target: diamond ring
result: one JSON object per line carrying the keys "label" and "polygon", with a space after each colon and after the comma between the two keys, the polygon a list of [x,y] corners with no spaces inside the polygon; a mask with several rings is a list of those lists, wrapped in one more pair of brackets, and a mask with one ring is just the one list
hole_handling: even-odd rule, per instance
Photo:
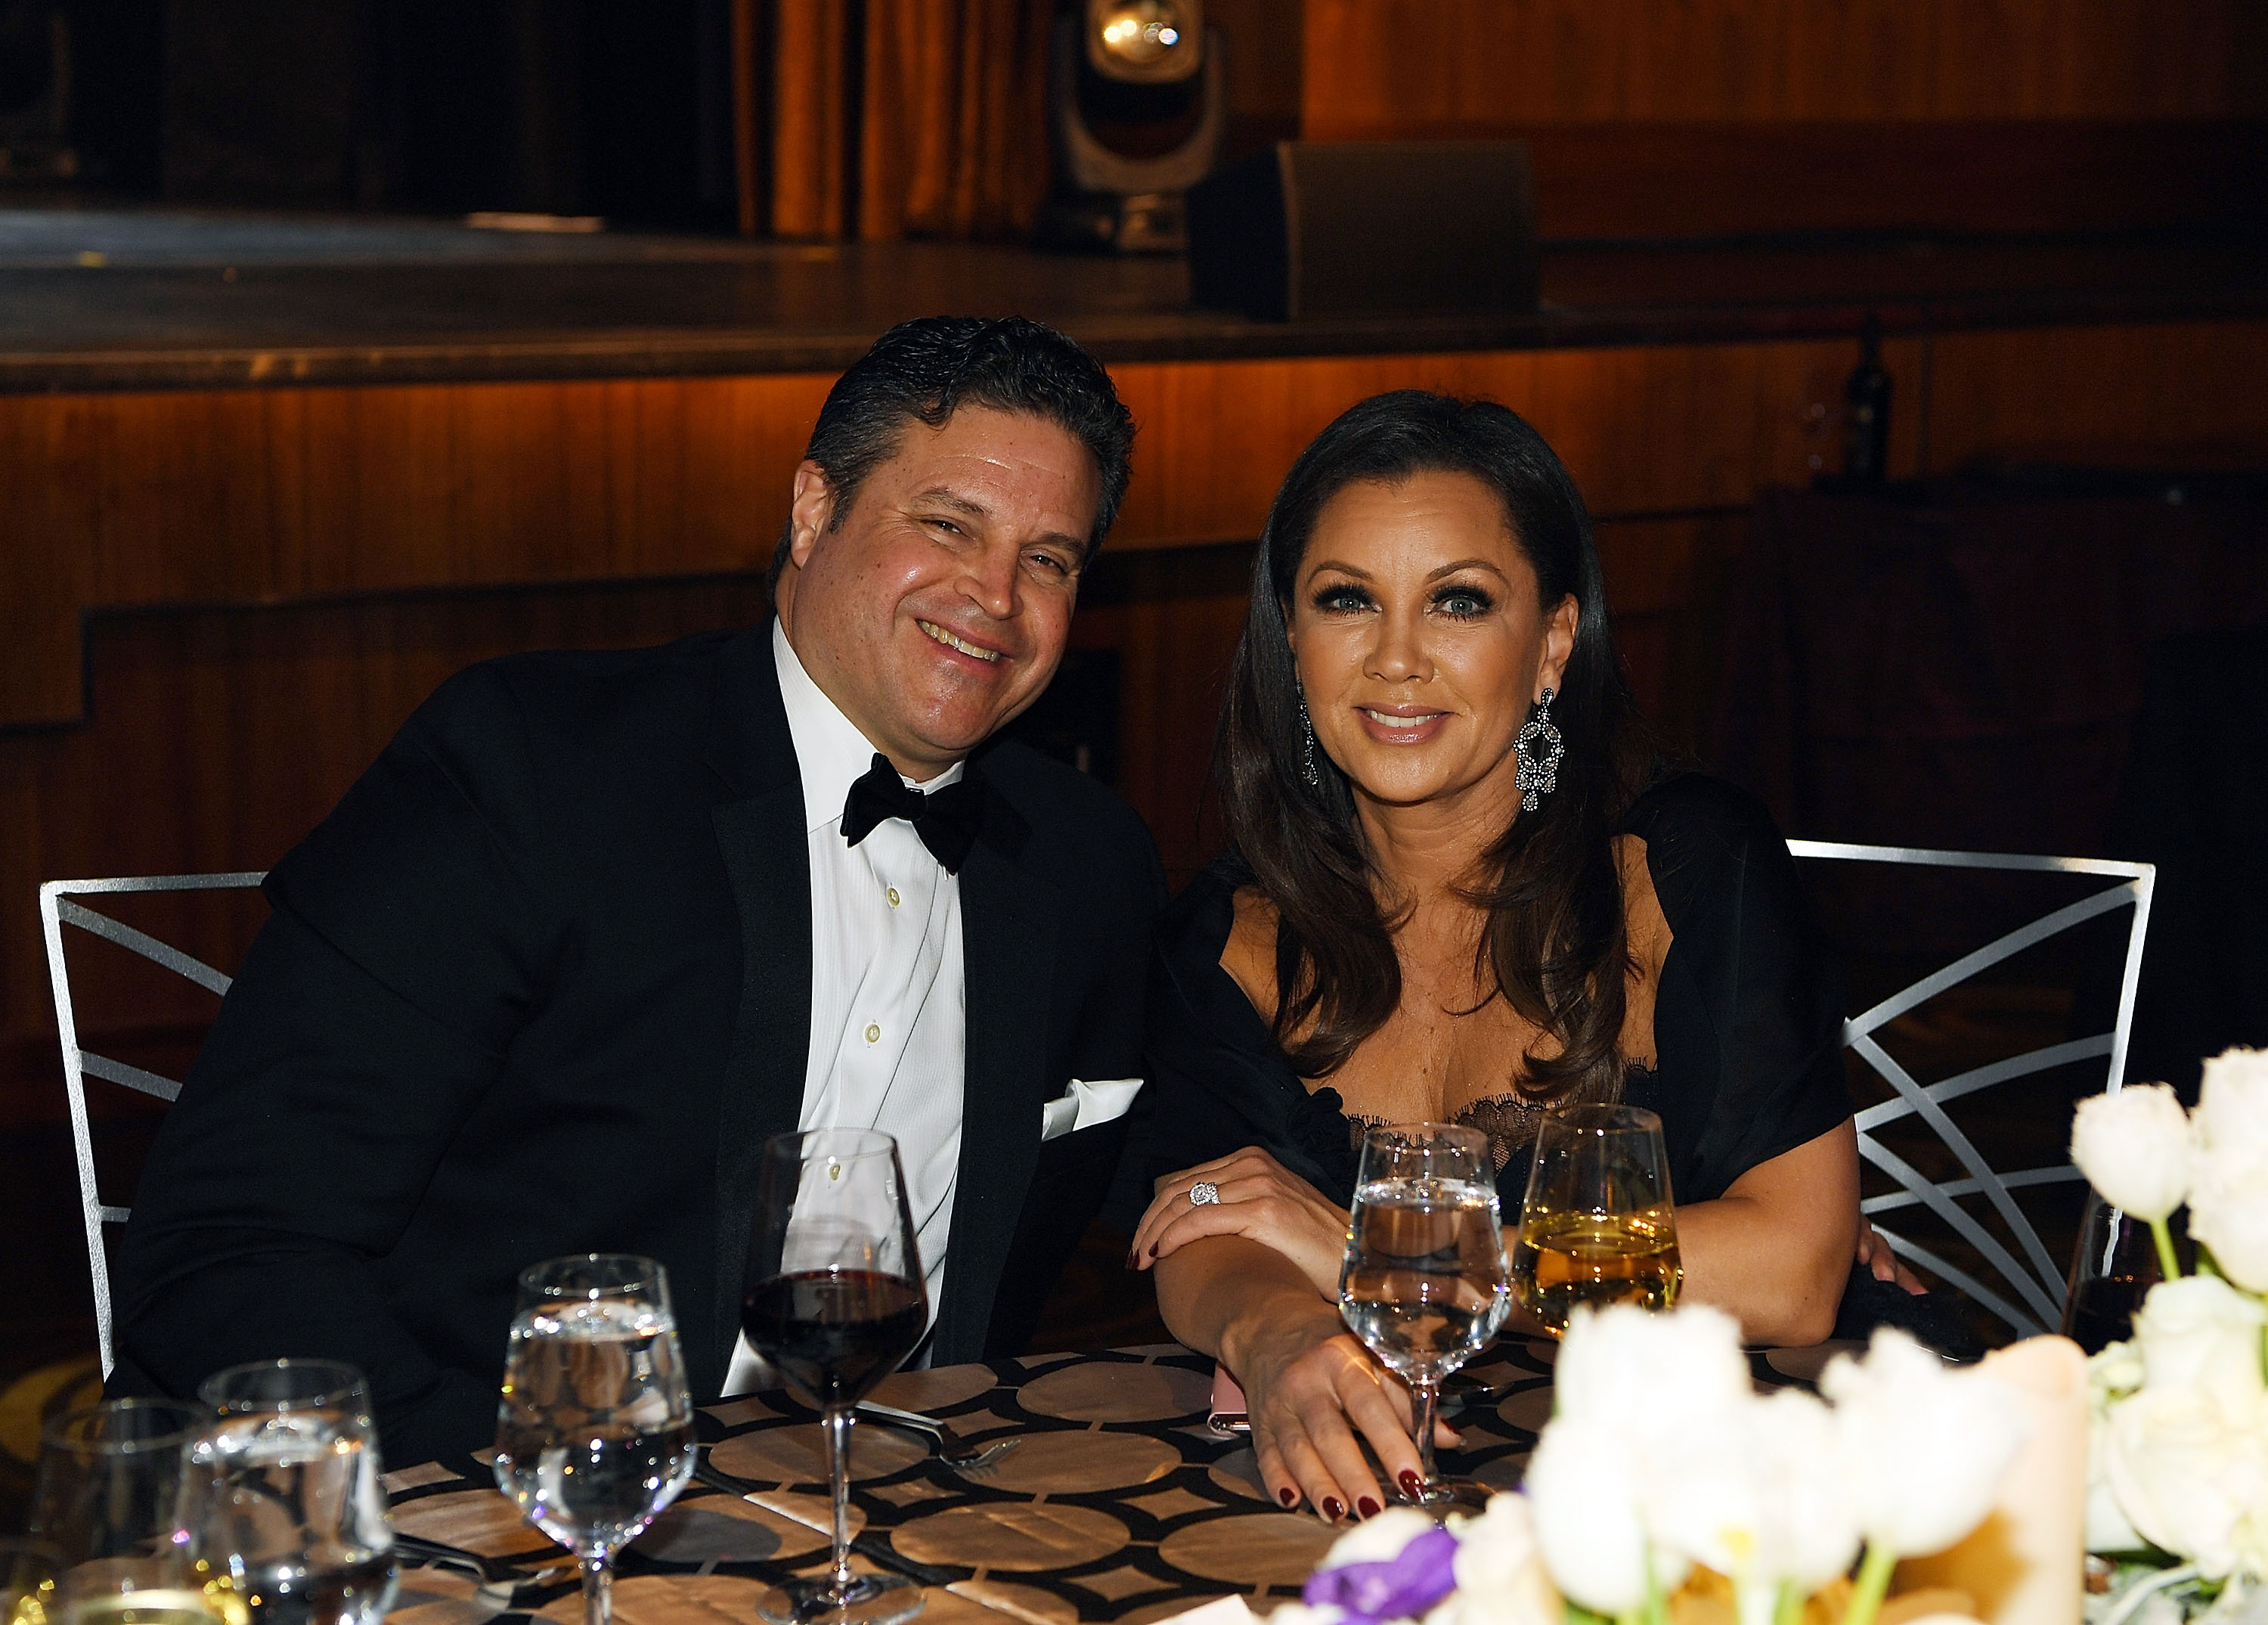
{"label": "diamond ring", "polygon": [[1189,1200],[1193,1206],[1218,1205],[1221,1200],[1218,1186],[1211,1182],[1200,1182],[1193,1185],[1189,1193]]}

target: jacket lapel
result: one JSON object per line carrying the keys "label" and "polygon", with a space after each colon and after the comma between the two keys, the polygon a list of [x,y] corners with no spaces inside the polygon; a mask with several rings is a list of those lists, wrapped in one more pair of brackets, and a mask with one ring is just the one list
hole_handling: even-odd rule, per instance
{"label": "jacket lapel", "polygon": [[965,1055],[963,1117],[944,1302],[939,1307],[932,1361],[939,1365],[982,1359],[1001,1274],[1037,1161],[1042,1110],[1046,1097],[1059,893],[1052,884],[1021,869],[1015,861],[1029,834],[1028,825],[996,790],[988,799],[985,825],[960,874],[965,982]]}
{"label": "jacket lapel", "polygon": [[794,750],[778,688],[768,624],[736,646],[719,687],[708,760],[735,794],[713,809],[712,820],[740,920],[743,977],[735,1030],[720,1090],[717,1166],[713,1338],[719,1381],[727,1370],[739,1326],[744,1268],[764,1141],[799,1125],[807,1058],[811,999],[812,919],[804,802]]}

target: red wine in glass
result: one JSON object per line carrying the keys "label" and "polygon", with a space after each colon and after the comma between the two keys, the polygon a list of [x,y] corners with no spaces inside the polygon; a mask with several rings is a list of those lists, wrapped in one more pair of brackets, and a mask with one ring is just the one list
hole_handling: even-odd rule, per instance
{"label": "red wine in glass", "polygon": [[808,1401],[826,1411],[853,1406],[914,1349],[926,1327],[926,1297],[921,1282],[869,1269],[808,1270],[765,1280],[746,1296],[741,1321],[751,1348],[769,1360]]}

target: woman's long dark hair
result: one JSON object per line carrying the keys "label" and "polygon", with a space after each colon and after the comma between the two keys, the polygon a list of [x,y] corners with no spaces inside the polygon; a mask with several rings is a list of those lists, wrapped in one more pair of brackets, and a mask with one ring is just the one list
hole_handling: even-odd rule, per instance
{"label": "woman's long dark hair", "polygon": [[1286,623],[1298,571],[1319,516],[1333,497],[1355,483],[1397,484],[1422,472],[1457,472],[1476,478],[1500,498],[1516,543],[1535,570],[1546,610],[1572,594],[1580,609],[1577,632],[1552,713],[1566,747],[1554,792],[1490,841],[1465,896],[1487,914],[1476,968],[1484,989],[1491,980],[1517,1013],[1559,1040],[1557,1054],[1527,1057],[1522,1091],[1539,1099],[1610,1095],[1619,1084],[1628,959],[1623,890],[1611,843],[1617,824],[1655,768],[1608,624],[1602,572],[1586,506],[1565,466],[1531,425],[1504,406],[1408,389],[1370,397],[1341,415],[1299,456],[1277,496],[1259,545],[1246,628],[1237,650],[1216,747],[1216,774],[1232,846],[1278,913],[1276,1038],[1303,1076],[1329,1076],[1396,1010],[1403,987],[1393,934],[1402,921],[1381,912],[1378,883],[1345,776],[1318,750],[1319,787],[1306,783],[1307,736]]}

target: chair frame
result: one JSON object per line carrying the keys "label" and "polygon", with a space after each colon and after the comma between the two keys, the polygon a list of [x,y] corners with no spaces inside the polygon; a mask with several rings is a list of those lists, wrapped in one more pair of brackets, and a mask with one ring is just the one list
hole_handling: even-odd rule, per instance
{"label": "chair frame", "polygon": [[73,897],[250,889],[263,882],[264,871],[46,882],[40,888],[40,909],[62,1053],[92,1279],[102,1373],[107,1379],[114,1366],[114,1313],[104,1225],[126,1222],[131,1210],[100,1201],[85,1082],[89,1075],[172,1103],[180,1093],[180,1082],[80,1047],[62,933],[66,923],[103,938],[218,994],[225,995],[233,979],[167,943],[71,900]]}
{"label": "chair frame", "polygon": [[[1794,857],[1947,868],[2096,875],[2119,882],[2043,916],[1954,961],[1845,1022],[1844,1042],[1894,1089],[1894,1097],[1856,1113],[1859,1155],[1895,1179],[1900,1189],[1863,1200],[1860,1211],[1868,1216],[1919,1206],[1936,1215],[1979,1252],[2013,1289],[2021,1306],[1941,1257],[1886,1228],[1875,1228],[1895,1253],[1934,1273],[2027,1336],[2051,1329],[2062,1319],[2067,1272],[2052,1260],[2010,1192],[2029,1186],[2084,1179],[2070,1163],[1996,1173],[1943,1109],[1946,1103],[1991,1086],[2080,1060],[2107,1056],[2108,1093],[2121,1089],[2154,882],[2154,866],[2143,862],[1882,846],[1792,839],[1786,845]],[[1891,1021],[1988,968],[2086,920],[2130,905],[2133,912],[2112,1031],[2032,1050],[1923,1086],[1884,1050],[1874,1034]],[[1937,1185],[1879,1142],[1870,1131],[1908,1117],[1921,1117],[1953,1154],[1969,1177]],[[2007,1223],[2026,1258],[2021,1263],[1955,1200],[1981,1194]]]}

